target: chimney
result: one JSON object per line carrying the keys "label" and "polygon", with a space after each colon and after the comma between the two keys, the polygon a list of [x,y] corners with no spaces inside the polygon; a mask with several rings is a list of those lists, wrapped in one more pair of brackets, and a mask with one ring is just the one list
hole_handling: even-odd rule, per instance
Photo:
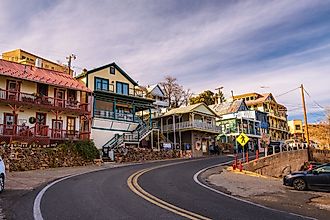
{"label": "chimney", "polygon": [[35,62],[35,66],[39,68],[42,68],[42,59],[38,58],[36,58]]}

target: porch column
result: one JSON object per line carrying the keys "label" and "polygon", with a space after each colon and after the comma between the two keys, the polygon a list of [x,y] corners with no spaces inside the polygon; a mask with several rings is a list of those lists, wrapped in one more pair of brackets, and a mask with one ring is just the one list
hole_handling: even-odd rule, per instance
{"label": "porch column", "polygon": [[248,130],[248,134],[250,134],[250,120],[247,119],[247,123],[248,127],[247,125]]}
{"label": "porch column", "polygon": [[173,125],[173,129],[174,143],[174,150],[176,147],[176,137],[175,122],[175,115],[172,115]]}
{"label": "porch column", "polygon": [[161,127],[160,128],[162,134],[163,132],[163,118],[161,116]]}
{"label": "porch column", "polygon": [[134,104],[133,105],[133,123],[135,120],[135,114],[136,108]]}
{"label": "porch column", "polygon": [[114,119],[116,119],[116,99],[114,99],[114,105],[113,109],[114,113]]}
{"label": "porch column", "polygon": [[152,128],[152,123],[151,110],[149,106],[149,108],[149,127]]}

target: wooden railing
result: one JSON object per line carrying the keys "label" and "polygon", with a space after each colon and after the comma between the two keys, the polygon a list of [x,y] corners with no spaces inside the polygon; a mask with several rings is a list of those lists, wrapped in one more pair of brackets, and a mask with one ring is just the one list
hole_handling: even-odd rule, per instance
{"label": "wooden railing", "polygon": [[[194,128],[208,131],[215,132],[219,132],[220,134],[221,129],[219,126],[213,125],[205,122],[195,121],[184,121],[186,122],[175,123],[175,130],[178,131],[182,129],[194,129]],[[163,131],[167,132],[168,131],[173,131],[173,124],[169,124],[171,125],[166,125],[163,127]]]}
{"label": "wooden railing", "polygon": [[84,132],[73,130],[68,130],[49,128],[49,126],[45,125],[38,125],[31,127],[23,125],[10,125],[0,124],[0,135],[26,138],[39,137],[47,137],[53,139],[88,139],[89,137],[89,132]]}
{"label": "wooden railing", "polygon": [[32,94],[21,92],[10,90],[6,90],[0,89],[0,100],[15,102],[20,102],[26,104],[33,104],[52,108],[53,107],[57,107],[65,109],[81,110],[85,112],[89,112],[90,111],[90,107],[88,103],[80,103],[79,101],[75,100],[69,100],[61,99],[53,97],[43,96],[35,94]]}

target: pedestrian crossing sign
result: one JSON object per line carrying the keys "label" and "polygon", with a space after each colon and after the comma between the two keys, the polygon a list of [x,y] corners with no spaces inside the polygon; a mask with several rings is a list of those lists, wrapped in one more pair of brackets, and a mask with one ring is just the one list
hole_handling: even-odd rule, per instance
{"label": "pedestrian crossing sign", "polygon": [[245,145],[249,140],[249,138],[246,134],[242,133],[236,138],[236,140],[239,144],[240,142],[240,145],[244,147]]}

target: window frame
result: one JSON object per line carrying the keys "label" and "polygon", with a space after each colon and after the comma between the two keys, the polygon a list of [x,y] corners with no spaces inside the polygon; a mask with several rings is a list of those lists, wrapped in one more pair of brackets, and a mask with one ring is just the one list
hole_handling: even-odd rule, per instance
{"label": "window frame", "polygon": [[[109,91],[109,79],[107,79],[99,77],[94,77],[94,90],[107,91]],[[97,85],[99,83],[96,81],[100,80],[100,84],[101,86],[99,89]],[[107,88],[106,89],[102,88],[104,87],[102,86],[106,84],[108,86],[106,86]]]}
{"label": "window frame", "polygon": [[[128,83],[120,82],[117,81],[116,84],[116,93],[119,94],[125,95],[129,95],[129,85]],[[127,94],[125,93],[124,92],[124,86],[127,86]],[[121,90],[121,92],[119,92],[119,87]]]}

